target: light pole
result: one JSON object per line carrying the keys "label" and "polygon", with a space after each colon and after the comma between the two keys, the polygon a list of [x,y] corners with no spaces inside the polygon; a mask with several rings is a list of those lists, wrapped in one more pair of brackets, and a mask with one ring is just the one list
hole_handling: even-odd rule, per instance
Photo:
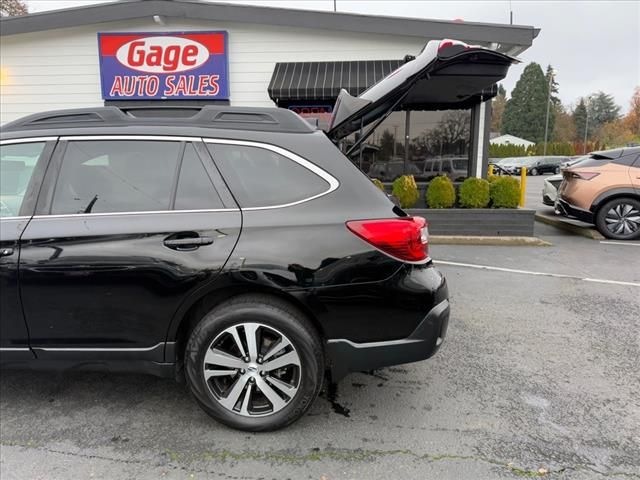
{"label": "light pole", "polygon": [[548,131],[549,119],[550,109],[551,91],[552,81],[553,83],[554,72],[552,68],[549,73],[548,96],[547,103],[546,116],[545,127],[544,144],[543,155],[546,156],[547,150]]}

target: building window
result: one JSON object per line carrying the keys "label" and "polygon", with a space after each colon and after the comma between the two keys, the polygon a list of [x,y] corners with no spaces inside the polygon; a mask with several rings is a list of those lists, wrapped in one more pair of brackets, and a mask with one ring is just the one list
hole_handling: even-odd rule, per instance
{"label": "building window", "polygon": [[[471,137],[471,116],[469,110],[448,110],[446,111],[415,111],[409,112],[408,142],[405,141],[407,112],[401,111],[392,113],[363,144],[361,151],[357,150],[350,155],[352,161],[371,177],[390,182],[405,174],[413,175],[416,181],[428,181],[439,175],[448,175],[453,181],[467,177],[468,171]],[[348,150],[354,143],[358,137],[357,133],[347,138],[343,143],[344,150]]]}

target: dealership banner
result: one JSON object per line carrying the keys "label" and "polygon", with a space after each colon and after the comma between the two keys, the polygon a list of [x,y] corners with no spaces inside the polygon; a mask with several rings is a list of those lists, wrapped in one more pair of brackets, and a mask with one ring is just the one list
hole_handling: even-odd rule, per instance
{"label": "dealership banner", "polygon": [[192,32],[98,33],[102,95],[105,100],[199,99],[220,100],[229,100],[227,31],[199,31]]}

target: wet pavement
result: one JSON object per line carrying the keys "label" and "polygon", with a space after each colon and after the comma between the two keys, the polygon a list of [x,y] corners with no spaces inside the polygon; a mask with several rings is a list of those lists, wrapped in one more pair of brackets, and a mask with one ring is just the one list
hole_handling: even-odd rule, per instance
{"label": "wet pavement", "polygon": [[448,279],[452,297],[452,317],[447,338],[440,352],[431,360],[348,376],[337,387],[326,390],[303,419],[284,431],[256,435],[234,431],[216,423],[204,414],[181,386],[172,381],[143,376],[96,373],[64,373],[3,372],[0,378],[0,476],[2,480],[25,479],[116,478],[121,479],[199,478],[244,479],[489,479],[534,477],[567,479],[640,478],[640,286],[596,283],[579,279],[592,278],[640,283],[640,247],[604,244],[584,238],[566,236],[548,226],[536,225],[538,236],[554,244],[550,247],[509,247],[433,246],[431,255],[438,260],[571,275],[574,279],[440,265]]}

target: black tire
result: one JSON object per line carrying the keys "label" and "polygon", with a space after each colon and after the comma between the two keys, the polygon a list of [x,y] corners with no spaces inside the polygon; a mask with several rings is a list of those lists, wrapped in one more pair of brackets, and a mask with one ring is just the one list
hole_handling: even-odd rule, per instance
{"label": "black tire", "polygon": [[[319,334],[303,313],[288,303],[275,297],[259,294],[247,294],[235,297],[216,307],[204,316],[192,331],[185,350],[185,370],[187,383],[194,396],[204,411],[215,419],[233,428],[248,431],[269,431],[282,428],[292,423],[304,415],[320,392],[324,374],[324,362],[323,351]],[[212,343],[225,329],[248,321],[261,324],[275,329],[284,334],[294,347],[300,359],[299,384],[297,392],[281,410],[265,416],[248,417],[227,409],[215,398],[204,377],[204,357]]]}
{"label": "black tire", "polygon": [[556,167],[554,171],[554,174],[559,174],[561,170],[560,167]]}
{"label": "black tire", "polygon": [[538,173],[537,167],[536,169],[535,167],[531,169],[530,174],[532,176],[537,176],[539,172]]}
{"label": "black tire", "polygon": [[[598,211],[595,218],[598,231],[607,238],[619,240],[633,240],[640,239],[640,225],[634,222],[628,222],[627,224],[636,230],[629,233],[617,233],[614,231],[610,230],[609,225],[613,225],[613,223],[607,221],[607,217],[612,218],[611,211],[614,210],[614,215],[616,209],[625,205],[631,206],[633,208],[632,212],[639,212],[640,216],[640,200],[633,198],[624,197],[614,199],[604,204]],[[633,218],[636,218],[635,214]]]}

